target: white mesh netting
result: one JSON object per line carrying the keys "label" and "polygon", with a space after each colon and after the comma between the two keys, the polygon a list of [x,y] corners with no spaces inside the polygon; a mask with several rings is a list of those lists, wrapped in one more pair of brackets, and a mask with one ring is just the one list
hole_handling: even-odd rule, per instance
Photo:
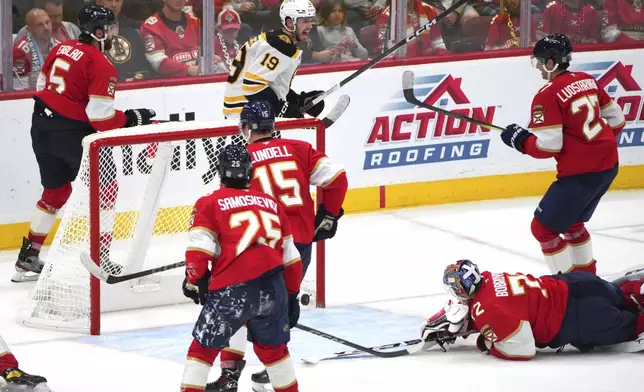
{"label": "white mesh netting", "polygon": [[[53,242],[45,258],[45,268],[17,319],[29,326],[87,332],[91,330],[93,313],[95,318],[102,312],[181,303],[188,300],[182,296],[180,286],[184,276],[183,267],[147,277],[111,285],[100,283],[100,308],[91,311],[99,302],[91,299],[94,291],[90,290],[90,275],[80,262],[80,253],[89,252],[92,242],[99,251],[101,268],[113,275],[127,274],[184,260],[190,216],[196,199],[220,187],[216,169],[216,154],[228,143],[244,143],[238,136],[206,137],[223,134],[222,127],[236,124],[230,121],[216,122],[179,122],[158,124],[92,135],[85,140],[82,163]],[[89,186],[90,166],[98,164],[98,198],[96,202],[100,225],[98,235],[90,236],[90,206],[93,202]],[[311,294],[315,301],[316,283],[316,264],[314,256],[303,285],[303,291]],[[89,146],[91,141],[111,139],[116,146],[99,148],[98,163],[90,162]],[[295,129],[286,131],[285,136],[313,142],[315,138],[315,129]],[[293,126],[289,121],[279,121],[277,127],[287,129]],[[165,141],[170,134],[183,140],[154,142],[155,138]],[[137,136],[136,142],[128,142],[130,136]],[[228,128],[228,135],[235,131]],[[146,141],[141,143],[141,135]]]}

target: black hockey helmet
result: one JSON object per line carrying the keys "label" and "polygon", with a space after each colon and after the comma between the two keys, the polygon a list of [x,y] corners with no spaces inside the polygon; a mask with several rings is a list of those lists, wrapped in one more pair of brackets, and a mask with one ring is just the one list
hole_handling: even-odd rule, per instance
{"label": "black hockey helmet", "polygon": [[552,34],[543,38],[536,43],[533,49],[533,54],[532,58],[535,59],[542,64],[546,64],[547,60],[552,59],[555,64],[558,64],[558,69],[562,70],[567,69],[571,60],[571,54],[573,51],[569,38],[562,34]]}
{"label": "black hockey helmet", "polygon": [[109,50],[111,46],[111,39],[107,38],[118,35],[118,26],[115,14],[110,9],[100,5],[87,5],[80,10],[78,16],[78,25],[81,31],[81,38],[84,42],[95,40],[101,43],[102,51]]}
{"label": "black hockey helmet", "polygon": [[248,188],[251,180],[253,170],[251,157],[245,147],[240,145],[229,144],[219,153],[217,169],[220,175],[220,179],[221,183],[228,187],[242,189]]}

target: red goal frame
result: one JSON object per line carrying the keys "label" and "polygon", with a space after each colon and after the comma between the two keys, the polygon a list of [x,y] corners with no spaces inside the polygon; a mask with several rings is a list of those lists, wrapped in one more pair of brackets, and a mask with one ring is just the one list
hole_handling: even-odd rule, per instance
{"label": "red goal frame", "polygon": [[[103,148],[137,144],[145,144],[217,137],[231,136],[239,134],[239,128],[235,126],[209,127],[203,128],[197,127],[204,122],[184,122],[186,129],[167,132],[118,135],[114,134],[91,141],[88,146],[89,164],[89,220],[90,256],[95,263],[99,265],[100,210],[99,206],[100,192],[99,151]],[[316,118],[283,121],[276,121],[275,129],[280,131],[296,129],[313,128],[316,134],[314,148],[325,154],[325,127],[322,121]],[[101,284],[99,279],[90,274],[90,335],[100,335]],[[324,241],[318,241],[316,245],[316,307],[325,308],[325,246]],[[322,189],[318,187],[316,194],[316,204],[319,205],[322,201]]]}

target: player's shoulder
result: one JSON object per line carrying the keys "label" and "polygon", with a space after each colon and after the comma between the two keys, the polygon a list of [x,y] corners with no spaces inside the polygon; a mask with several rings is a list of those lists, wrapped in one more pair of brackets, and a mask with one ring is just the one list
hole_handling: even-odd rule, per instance
{"label": "player's shoulder", "polygon": [[163,23],[159,14],[160,13],[155,13],[146,19],[141,25],[141,30],[152,30],[157,29],[159,25],[163,25]]}
{"label": "player's shoulder", "polygon": [[560,3],[556,1],[551,1],[546,5],[546,9],[555,9],[559,8],[559,5]]}
{"label": "player's shoulder", "polygon": [[286,56],[292,58],[296,57],[300,50],[292,39],[287,34],[282,31],[278,30],[272,30],[261,34],[261,39],[265,41],[270,47],[276,50]]}

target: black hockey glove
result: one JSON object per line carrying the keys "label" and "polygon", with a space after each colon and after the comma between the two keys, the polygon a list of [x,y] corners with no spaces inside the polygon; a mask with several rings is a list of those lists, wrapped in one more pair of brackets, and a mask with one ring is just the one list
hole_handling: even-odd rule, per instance
{"label": "black hockey glove", "polygon": [[288,294],[288,301],[289,323],[289,328],[291,329],[295,328],[295,327],[298,322],[300,314],[300,306],[299,301],[297,297],[298,293]]}
{"label": "black hockey glove", "polygon": [[501,133],[501,137],[504,143],[510,147],[513,148],[522,153],[525,154],[524,146],[523,145],[527,137],[531,135],[529,131],[516,124],[511,124]]}
{"label": "black hockey glove", "polygon": [[[299,96],[299,107],[303,108],[310,102],[318,96],[325,92],[321,90],[314,90],[309,92],[302,92]],[[325,105],[324,100],[323,100],[318,103],[309,109],[306,113],[313,117],[319,116],[324,109]]]}
{"label": "black hockey glove", "polygon": [[297,102],[279,101],[279,105],[277,113],[277,117],[286,118],[304,118],[301,108]]}
{"label": "black hockey glove", "polygon": [[337,221],[343,216],[344,212],[342,207],[337,217],[333,215],[328,212],[323,204],[321,204],[318,209],[315,219],[315,234],[313,240],[314,241],[324,240],[332,238],[335,234],[337,230],[338,223]]}
{"label": "black hockey glove", "polygon": [[189,283],[185,277],[182,286],[184,296],[193,300],[195,304],[205,305],[205,301],[206,293],[208,292],[208,288],[210,273],[208,270],[205,275],[202,277],[194,284]]}
{"label": "black hockey glove", "polygon": [[126,119],[125,127],[131,127],[151,124],[151,119],[155,117],[156,113],[150,109],[129,109],[124,112]]}

